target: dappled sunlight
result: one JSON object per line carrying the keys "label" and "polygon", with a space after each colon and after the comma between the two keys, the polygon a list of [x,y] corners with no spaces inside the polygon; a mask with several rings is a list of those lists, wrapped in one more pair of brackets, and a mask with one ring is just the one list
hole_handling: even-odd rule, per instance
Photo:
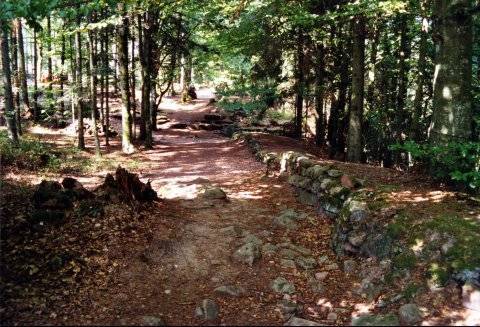
{"label": "dappled sunlight", "polygon": [[418,193],[410,191],[401,191],[399,192],[392,192],[387,195],[390,201],[399,202],[411,203],[416,204],[414,203],[428,202],[439,203],[446,199],[454,197],[456,195],[452,192],[444,191],[433,191],[422,193]]}

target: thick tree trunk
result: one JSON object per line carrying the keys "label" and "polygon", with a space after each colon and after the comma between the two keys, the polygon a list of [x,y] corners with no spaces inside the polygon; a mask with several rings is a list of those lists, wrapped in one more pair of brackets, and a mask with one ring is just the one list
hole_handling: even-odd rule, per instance
{"label": "thick tree trunk", "polygon": [[16,126],[16,121],[13,100],[12,84],[11,77],[10,62],[10,58],[8,38],[8,33],[4,24],[0,19],[0,51],[2,66],[2,77],[4,90],[5,112],[6,122],[7,120],[8,135],[10,139],[14,144],[18,144],[18,140],[19,136]]}
{"label": "thick tree trunk", "polygon": [[[78,143],[77,145],[80,150],[84,150],[85,148],[84,132],[83,111],[83,101],[82,78],[82,46],[81,35],[79,31],[75,32],[76,54],[76,65],[75,63],[76,71],[76,90],[75,105],[78,116],[78,122],[77,126],[78,130]],[[77,26],[80,26],[80,15],[77,18]]]}
{"label": "thick tree trunk", "polygon": [[300,30],[297,37],[297,52],[296,83],[296,87],[295,110],[295,135],[298,139],[302,137],[303,108],[304,92],[305,87],[304,72],[304,35]]}
{"label": "thick tree trunk", "polygon": [[354,19],[353,24],[353,41],[352,64],[352,101],[349,116],[347,143],[347,160],[353,162],[360,162],[362,159],[363,150],[362,141],[362,127],[364,91],[365,54],[365,21],[364,17],[360,16]]}
{"label": "thick tree trunk", "polygon": [[26,75],[25,60],[26,60],[25,56],[23,34],[23,30],[21,21],[20,17],[15,20],[16,27],[18,47],[18,71],[20,83],[21,91],[21,95],[22,101],[26,109],[31,112],[28,94],[27,80]]}
{"label": "thick tree trunk", "polygon": [[462,141],[469,140],[472,135],[472,96],[471,91],[472,69],[472,17],[470,12],[472,0],[437,0],[434,7],[434,32],[438,41],[434,81],[433,110],[432,124],[430,130],[430,141],[434,144],[443,145],[453,141]]}
{"label": "thick tree trunk", "polygon": [[96,51],[96,39],[93,31],[89,31],[88,34],[89,59],[90,73],[90,94],[92,125],[95,147],[95,153],[97,157],[101,156],[99,139],[97,125],[97,98],[96,94],[97,86],[97,74]]}
{"label": "thick tree trunk", "polygon": [[134,152],[134,148],[131,142],[131,123],[130,100],[128,57],[128,19],[125,15],[124,5],[120,3],[118,6],[120,12],[123,16],[121,25],[117,27],[117,51],[119,70],[119,78],[122,103],[122,152],[129,154]]}

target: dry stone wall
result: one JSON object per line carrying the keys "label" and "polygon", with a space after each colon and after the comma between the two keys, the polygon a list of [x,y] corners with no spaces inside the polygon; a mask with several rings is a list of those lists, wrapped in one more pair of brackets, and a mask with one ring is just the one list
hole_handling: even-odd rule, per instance
{"label": "dry stone wall", "polygon": [[333,165],[323,164],[308,155],[291,151],[280,153],[276,153],[265,151],[257,140],[250,133],[237,133],[233,137],[244,141],[257,159],[267,165],[267,173],[276,170],[288,176],[288,183],[295,187],[299,202],[316,207],[319,211],[328,215],[334,221],[332,237],[332,247],[338,256],[352,254],[382,258],[389,257],[393,242],[381,226],[376,226],[369,211],[368,206],[369,191],[363,188],[364,181],[347,175]]}

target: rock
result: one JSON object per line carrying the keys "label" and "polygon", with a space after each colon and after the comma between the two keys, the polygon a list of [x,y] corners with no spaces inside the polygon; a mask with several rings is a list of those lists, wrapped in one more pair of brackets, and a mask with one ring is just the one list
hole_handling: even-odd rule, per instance
{"label": "rock", "polygon": [[243,239],[243,243],[253,243],[259,245],[259,246],[263,244],[263,241],[257,237],[257,236],[253,234],[247,233],[247,234]]}
{"label": "rock", "polygon": [[33,195],[33,201],[35,208],[40,209],[65,210],[72,208],[73,204],[70,198],[63,192],[61,184],[55,181],[49,181],[43,180],[37,187]]}
{"label": "rock", "polygon": [[320,257],[319,256],[318,263],[321,265],[327,265],[331,263],[331,261],[327,255],[324,255]]}
{"label": "rock", "polygon": [[476,287],[473,283],[469,282],[466,282],[462,287],[462,303],[465,308],[476,311],[480,312],[480,288]]}
{"label": "rock", "polygon": [[303,190],[298,190],[297,199],[300,203],[311,206],[315,206],[317,204],[318,200],[317,196],[314,194],[310,192]]}
{"label": "rock", "polygon": [[273,244],[269,243],[267,243],[262,246],[262,253],[267,255],[274,254],[277,250],[277,246]]}
{"label": "rock", "polygon": [[353,273],[356,269],[357,266],[355,261],[350,259],[349,260],[345,260],[343,263],[343,271],[348,274],[349,274]]}
{"label": "rock", "polygon": [[282,299],[280,303],[278,305],[280,309],[283,314],[291,314],[295,313],[298,309],[298,304],[290,300],[286,299]]}
{"label": "rock", "polygon": [[330,312],[327,316],[327,320],[333,322],[335,322],[338,318],[338,317],[337,313],[333,312]]}
{"label": "rock", "polygon": [[220,233],[221,232],[229,236],[235,237],[239,237],[243,235],[244,231],[243,229],[237,226],[230,226],[220,229]]}
{"label": "rock", "polygon": [[147,326],[166,326],[165,322],[161,318],[153,316],[142,316],[142,325]]}
{"label": "rock", "polygon": [[285,249],[281,249],[279,252],[280,257],[286,259],[294,259],[299,255],[296,251],[289,249],[283,248]]}
{"label": "rock", "polygon": [[344,174],[340,171],[335,169],[331,169],[327,171],[328,176],[335,178],[342,176]]}
{"label": "rock", "polygon": [[201,196],[208,199],[223,200],[227,199],[227,195],[226,194],[221,188],[217,187],[209,187],[205,189],[203,193],[201,193]]}
{"label": "rock", "polygon": [[295,293],[295,287],[294,285],[289,283],[286,279],[282,277],[279,277],[272,281],[271,286],[271,287],[275,292],[280,293],[287,294],[291,294]]}
{"label": "rock", "polygon": [[340,182],[342,186],[350,189],[354,188],[354,184],[350,178],[350,177],[346,175],[342,175]]}
{"label": "rock", "polygon": [[444,255],[446,255],[449,250],[455,245],[456,241],[453,237],[450,237],[445,243],[441,245],[441,253]]}
{"label": "rock", "polygon": [[184,123],[175,123],[169,126],[170,129],[184,129],[188,128],[188,124]]}
{"label": "rock", "polygon": [[478,268],[471,270],[465,269],[458,273],[453,276],[454,280],[458,282],[460,284],[470,283],[477,286],[479,289],[480,287],[480,268]]}
{"label": "rock", "polygon": [[200,305],[196,308],[195,312],[195,316],[198,318],[208,321],[214,320],[218,317],[219,309],[218,305],[212,300],[208,299],[204,299]]}
{"label": "rock", "polygon": [[322,281],[325,280],[328,275],[328,272],[318,272],[316,273],[315,274],[315,279],[320,280],[318,281]]}
{"label": "rock", "polygon": [[299,245],[297,245],[290,243],[282,243],[281,245],[282,247],[286,247],[301,254],[305,256],[308,256],[312,254],[312,251],[309,249]]}
{"label": "rock", "polygon": [[311,178],[312,179],[317,180],[321,178],[330,167],[318,165],[314,165],[306,169],[305,174],[305,176],[307,176]]}
{"label": "rock", "polygon": [[304,257],[300,256],[295,259],[295,261],[296,265],[303,269],[307,270],[315,268],[317,265],[317,264],[316,260],[312,257]]}
{"label": "rock", "polygon": [[318,294],[323,293],[324,289],[324,284],[320,281],[319,281],[312,278],[308,280],[308,285],[312,292]]}
{"label": "rock", "polygon": [[94,194],[86,189],[84,187],[79,181],[75,179],[70,177],[67,177],[63,179],[62,184],[64,188],[76,198],[78,199],[82,199],[93,198]]}
{"label": "rock", "polygon": [[402,305],[399,309],[398,313],[400,321],[403,325],[414,325],[422,321],[422,316],[421,312],[416,304],[410,303],[408,304]]}
{"label": "rock", "polygon": [[280,261],[280,265],[285,268],[296,268],[295,261],[290,259],[281,259]]}
{"label": "rock", "polygon": [[300,318],[296,317],[292,317],[283,325],[286,326],[322,326],[322,325],[316,322]]}
{"label": "rock", "polygon": [[353,232],[348,236],[348,240],[353,246],[358,247],[363,243],[367,235],[365,232]]}
{"label": "rock", "polygon": [[388,314],[386,315],[366,315],[353,318],[351,325],[354,326],[399,326],[399,322],[398,317],[392,314]]}
{"label": "rock", "polygon": [[327,265],[324,267],[324,270],[331,271],[331,270],[335,270],[339,269],[338,264],[336,263],[332,263]]}
{"label": "rock", "polygon": [[252,266],[254,262],[261,258],[260,248],[259,245],[255,243],[246,243],[236,250],[233,255],[233,258],[237,261],[248,264],[248,265]]}
{"label": "rock", "polygon": [[295,229],[298,227],[296,223],[296,221],[300,220],[305,218],[305,216],[291,209],[286,209],[288,210],[283,211],[279,216],[274,218],[273,222],[275,225],[289,229]]}
{"label": "rock", "polygon": [[214,293],[215,293],[219,295],[227,296],[238,297],[245,293],[245,289],[241,287],[233,285],[227,285],[223,286],[220,286],[214,289]]}
{"label": "rock", "polygon": [[305,177],[298,175],[290,175],[288,178],[288,183],[295,186],[299,188],[305,189],[309,189],[311,186],[313,182],[310,178]]}

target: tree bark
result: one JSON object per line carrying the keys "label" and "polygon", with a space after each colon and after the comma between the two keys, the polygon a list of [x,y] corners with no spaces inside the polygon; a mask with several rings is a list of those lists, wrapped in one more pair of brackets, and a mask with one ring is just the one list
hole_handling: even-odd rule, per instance
{"label": "tree bark", "polygon": [[140,116],[139,133],[139,139],[144,141],[146,137],[146,120],[148,116],[145,112],[145,98],[146,94],[144,78],[146,71],[144,53],[143,30],[142,15],[138,13],[137,18],[138,37],[139,47],[139,59],[141,67],[140,82],[142,95],[141,100]]}
{"label": "tree bark", "polygon": [[38,52],[37,35],[37,31],[38,30],[34,29],[33,33],[33,38],[34,42],[33,47],[33,71],[34,75],[33,77],[34,81],[33,102],[33,113],[34,121],[38,123],[40,116],[40,112],[38,104]]}
{"label": "tree bark", "polygon": [[50,109],[51,113],[54,109],[53,104],[53,70],[52,57],[51,50],[52,52],[51,31],[51,19],[49,15],[47,18],[47,38],[48,36],[47,45],[47,50],[49,54],[48,57],[47,61],[48,71],[48,85],[50,104]]}
{"label": "tree bark", "polygon": [[64,68],[65,64],[65,36],[66,35],[62,34],[61,39],[61,48],[60,59],[61,63],[60,80],[60,98],[61,96],[60,105],[60,113],[63,119],[64,116],[65,110],[64,87],[64,80],[66,79],[67,75]]}
{"label": "tree bark", "polygon": [[16,26],[14,25],[14,29],[12,30],[11,37],[11,41],[12,45],[11,49],[12,53],[12,58],[11,62],[13,74],[14,84],[15,87],[13,91],[13,95],[15,110],[15,116],[18,135],[22,135],[21,117],[20,102],[20,82],[18,66],[18,42],[17,37]]}
{"label": "tree bark", "polygon": [[419,54],[418,65],[417,83],[413,105],[414,109],[412,120],[412,128],[410,134],[414,141],[419,142],[422,140],[424,133],[421,127],[421,122],[423,114],[423,110],[424,96],[425,95],[424,88],[425,82],[427,81],[426,77],[426,66],[427,44],[427,32],[426,27],[428,23],[424,17],[422,20],[422,28],[420,32]]}
{"label": "tree bark", "polygon": [[303,108],[304,92],[305,87],[304,72],[304,36],[302,31],[299,31],[297,37],[297,52],[296,83],[296,87],[295,110],[295,135],[298,139],[302,137]]}
{"label": "tree bark", "polygon": [[105,31],[104,36],[104,44],[105,50],[104,59],[105,87],[105,145],[109,147],[109,130],[110,126],[109,115],[109,76],[110,78],[109,69],[109,53],[108,55],[109,45],[108,40],[109,34],[108,27]]}
{"label": "tree bark", "polygon": [[317,46],[316,52],[315,75],[315,108],[317,115],[316,120],[315,141],[316,145],[325,145],[325,136],[324,113],[324,79],[325,69],[324,48],[324,44],[322,43]]}
{"label": "tree bark", "polygon": [[430,129],[430,141],[437,145],[444,145],[453,141],[465,141],[470,139],[472,135],[472,96],[471,91],[472,69],[472,44],[473,40],[472,27],[472,17],[469,13],[472,1],[468,0],[440,0],[435,2],[434,11],[434,29],[435,37],[438,41],[435,67],[432,123]]}
{"label": "tree bark", "polygon": [[96,39],[93,31],[88,31],[89,62],[90,68],[90,94],[92,125],[93,133],[94,137],[95,149],[95,153],[97,157],[101,156],[99,139],[97,125],[97,98],[96,94],[97,86],[97,74],[96,51]]}
{"label": "tree bark", "polygon": [[[132,138],[136,140],[136,89],[135,91],[136,85],[135,63],[135,38],[132,31],[131,38],[131,67],[132,65],[131,72],[131,87],[132,107],[131,106],[132,113]],[[133,27],[133,23],[132,26]],[[132,29],[133,32],[133,28]]]}
{"label": "tree bark", "polygon": [[122,103],[122,152],[129,154],[134,152],[134,148],[131,142],[131,127],[130,97],[128,63],[128,19],[125,13],[124,4],[120,3],[118,6],[119,11],[123,16],[121,25],[117,27],[117,53],[119,69],[119,78]]}
{"label": "tree bark", "polygon": [[13,100],[12,84],[11,77],[10,62],[10,58],[7,28],[2,20],[0,20],[0,44],[1,48],[0,50],[2,66],[2,75],[4,91],[5,105],[5,115],[7,123],[8,133],[9,138],[14,144],[18,144],[19,135],[16,126],[16,121]]}
{"label": "tree bark", "polygon": [[364,91],[365,54],[365,17],[359,16],[353,20],[353,40],[352,63],[352,89],[351,87],[352,101],[349,116],[348,132],[347,139],[347,160],[353,162],[360,162],[362,159],[363,150],[362,141],[362,127]]}
{"label": "tree bark", "polygon": [[[78,117],[78,122],[77,126],[78,130],[78,143],[77,145],[80,150],[85,150],[84,130],[83,113],[83,101],[82,78],[82,54],[81,47],[82,49],[81,39],[81,35],[79,31],[75,32],[76,54],[76,62],[75,66],[76,70],[76,89],[75,106],[77,111]],[[81,26],[80,25],[80,16],[77,16],[77,27]]]}
{"label": "tree bark", "polygon": [[18,71],[20,83],[21,91],[21,95],[22,101],[26,109],[31,113],[31,111],[28,94],[27,79],[26,77],[25,58],[24,44],[22,23],[20,17],[15,20],[16,27],[18,47]]}

